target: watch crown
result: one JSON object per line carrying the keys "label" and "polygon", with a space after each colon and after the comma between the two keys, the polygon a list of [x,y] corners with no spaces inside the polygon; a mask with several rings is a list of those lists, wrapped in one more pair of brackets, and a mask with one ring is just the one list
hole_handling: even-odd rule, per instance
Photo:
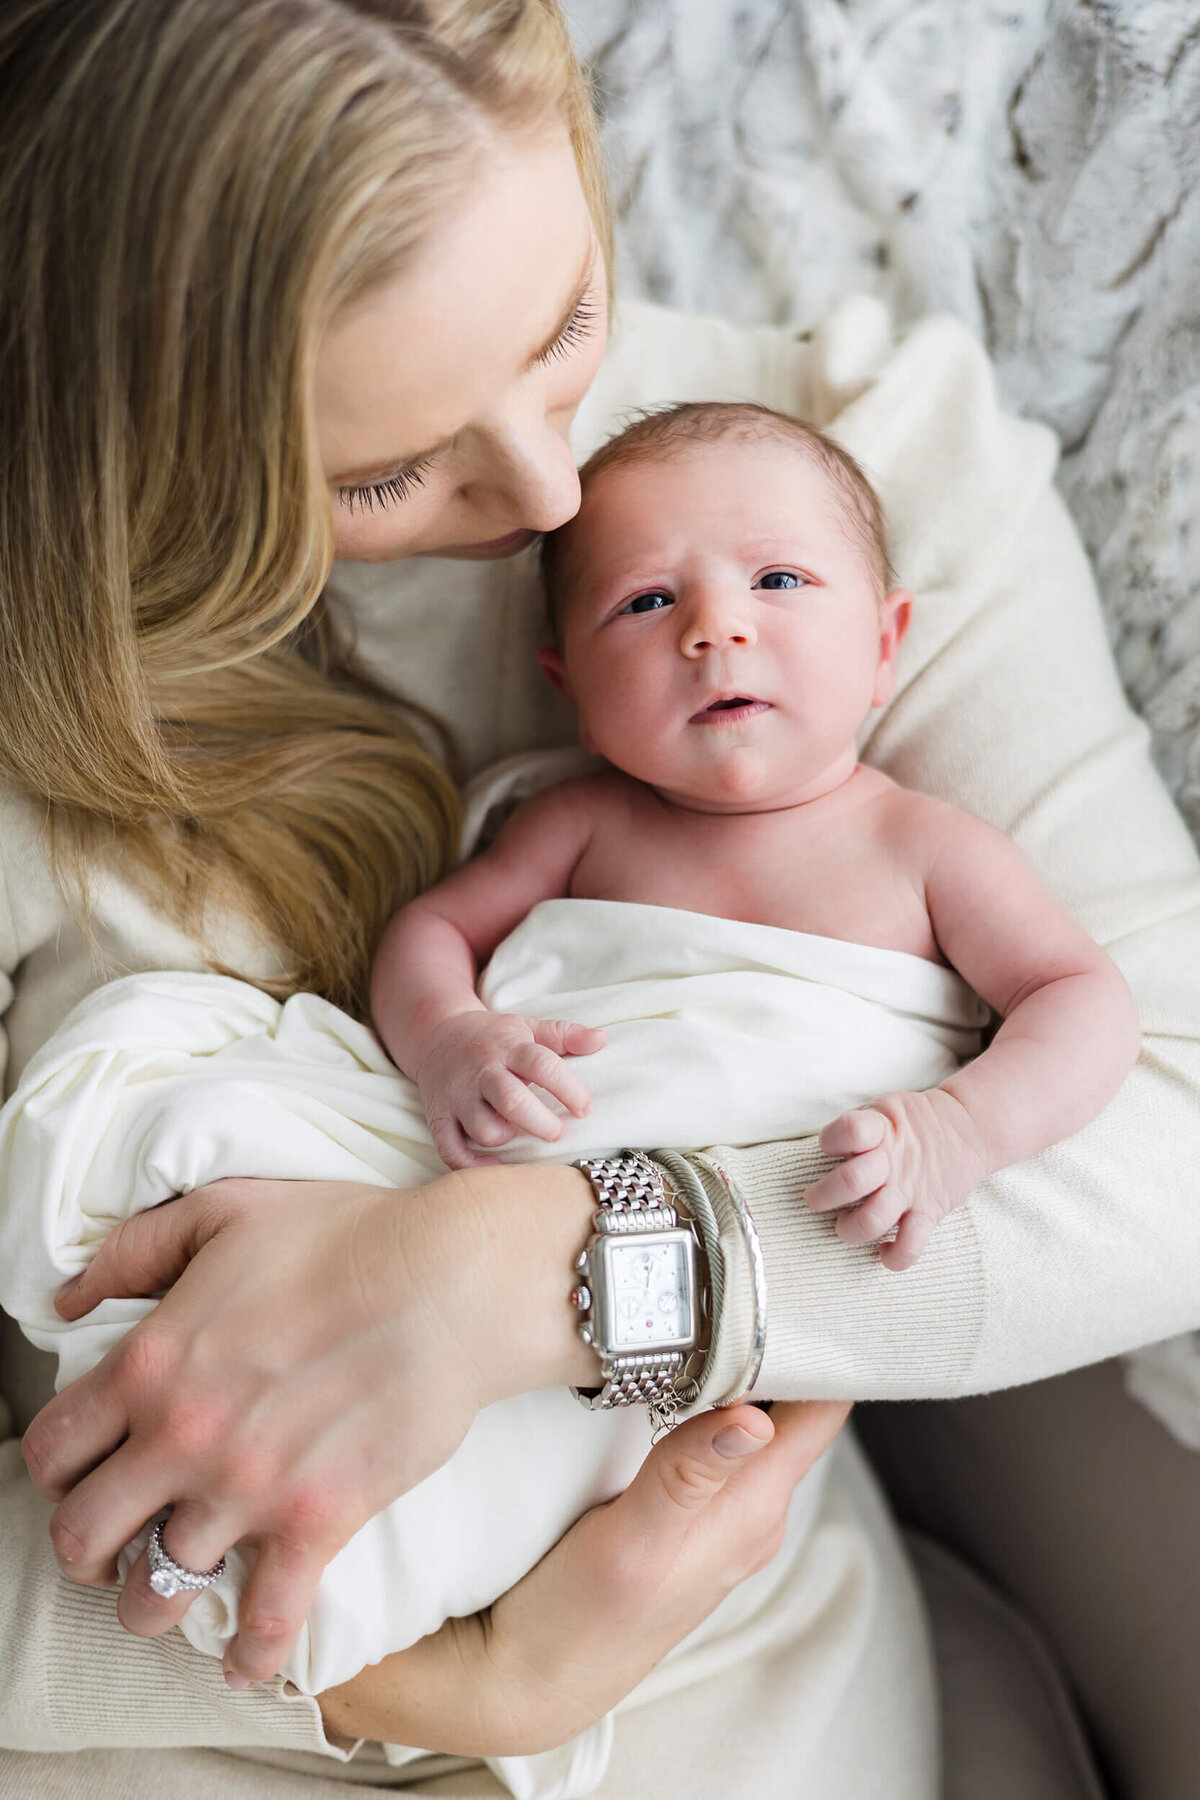
{"label": "watch crown", "polygon": [[587,1286],[581,1284],[572,1291],[570,1298],[573,1305],[581,1311],[587,1310],[592,1304],[591,1292]]}

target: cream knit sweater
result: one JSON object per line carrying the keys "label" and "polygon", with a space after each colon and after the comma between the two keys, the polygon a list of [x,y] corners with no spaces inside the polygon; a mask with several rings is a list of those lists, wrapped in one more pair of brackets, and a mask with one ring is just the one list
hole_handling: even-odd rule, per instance
{"label": "cream knit sweater", "polygon": [[[1139,999],[1146,1049],[1116,1100],[1084,1132],[989,1181],[942,1226],[914,1271],[890,1275],[871,1252],[843,1247],[825,1219],[794,1203],[814,1142],[720,1153],[746,1197],[762,1240],[770,1299],[761,1396],[953,1396],[1040,1378],[1200,1325],[1200,1214],[1193,1175],[1200,1132],[1200,861],[1148,755],[1148,732],[1122,699],[1088,568],[1053,485],[1054,448],[1048,433],[998,411],[985,354],[953,320],[927,320],[897,345],[875,303],[848,302],[810,339],[630,306],[576,425],[580,457],[611,432],[629,406],[693,398],[755,398],[829,424],[877,482],[890,522],[893,560],[917,599],[895,698],[864,739],[865,759],[991,821],[1015,837],[1054,894],[1114,956]],[[13,1440],[0,1443],[0,1745],[36,1751],[137,1744],[251,1746],[282,1762],[290,1750],[323,1750],[326,1775],[346,1752],[325,1743],[315,1705],[274,1684],[238,1697],[178,1635],[140,1643],[116,1626],[112,1595],[76,1588],[59,1579],[44,1530],[49,1509],[31,1490]],[[493,564],[423,561],[338,571],[364,659],[397,689],[435,702],[459,732],[471,770],[524,749],[570,741],[574,723],[532,666],[540,615],[529,557]],[[105,978],[139,969],[201,967],[198,951],[112,874],[99,875],[93,906],[107,961],[96,969],[53,888],[38,808],[11,795],[0,801],[0,951],[12,1080],[77,999]],[[54,1794],[129,1792],[173,1792],[170,1758],[56,1760]],[[1,1382],[21,1423],[49,1391],[47,1370],[7,1335]],[[730,1235],[731,1281],[722,1334],[723,1369],[739,1366],[748,1340],[748,1276]],[[270,968],[273,954],[230,920],[219,947],[226,960],[252,975]],[[248,1769],[216,1757],[205,1763],[205,1796],[251,1793]],[[37,1759],[8,1765],[0,1757],[0,1790],[37,1794]],[[195,1758],[179,1760],[179,1791],[195,1792]]]}

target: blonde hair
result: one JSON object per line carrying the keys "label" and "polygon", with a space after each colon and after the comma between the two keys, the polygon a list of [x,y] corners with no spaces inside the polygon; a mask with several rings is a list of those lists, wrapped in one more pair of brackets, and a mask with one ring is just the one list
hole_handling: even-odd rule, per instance
{"label": "blonde hair", "polygon": [[[729,439],[750,443],[768,438],[794,448],[814,462],[831,485],[849,536],[868,564],[880,599],[896,584],[888,553],[885,517],[880,499],[860,463],[834,439],[806,422],[757,402],[682,402],[636,411],[630,423],[596,450],[579,471],[582,493],[608,469],[663,460],[696,444],[709,445]],[[560,648],[563,605],[569,588],[565,568],[576,520],[572,520],[542,538],[539,560],[549,628]]]}
{"label": "blonde hair", "polygon": [[362,1014],[372,951],[391,912],[448,868],[459,815],[445,735],[427,713],[381,690],[357,667],[323,596],[333,552],[328,496],[314,447],[310,397],[319,336],[338,309],[409,257],[473,173],[491,121],[522,129],[565,118],[600,237],[609,246],[604,186],[590,102],[555,0],[13,0],[0,19],[0,216],[7,222],[0,277],[0,779],[45,803],[57,880],[91,942],[87,865],[111,858],[183,927],[206,942],[223,909],[239,913],[281,948],[279,977],[257,983],[280,996],[308,987]]}

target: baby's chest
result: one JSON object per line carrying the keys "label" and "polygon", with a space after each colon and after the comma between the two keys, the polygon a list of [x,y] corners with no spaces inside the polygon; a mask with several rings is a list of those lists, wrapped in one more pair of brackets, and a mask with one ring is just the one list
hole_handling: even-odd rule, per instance
{"label": "baby's chest", "polygon": [[895,949],[943,962],[924,901],[920,872],[901,856],[867,837],[857,842],[756,829],[756,821],[728,820],[695,830],[635,830],[598,837],[578,866],[571,890],[573,896],[659,905]]}

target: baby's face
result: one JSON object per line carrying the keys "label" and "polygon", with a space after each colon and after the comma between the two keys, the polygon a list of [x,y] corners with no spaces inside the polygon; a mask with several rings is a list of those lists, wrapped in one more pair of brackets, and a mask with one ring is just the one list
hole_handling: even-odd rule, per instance
{"label": "baby's face", "polygon": [[608,469],[589,483],[563,568],[562,653],[543,652],[543,665],[577,707],[584,744],[675,802],[708,811],[764,810],[811,799],[853,772],[856,731],[872,707],[891,697],[895,650],[907,622],[909,597],[900,589],[882,601],[865,553],[854,540],[831,480],[801,451],[771,442],[726,442],[672,450],[664,459]]}

